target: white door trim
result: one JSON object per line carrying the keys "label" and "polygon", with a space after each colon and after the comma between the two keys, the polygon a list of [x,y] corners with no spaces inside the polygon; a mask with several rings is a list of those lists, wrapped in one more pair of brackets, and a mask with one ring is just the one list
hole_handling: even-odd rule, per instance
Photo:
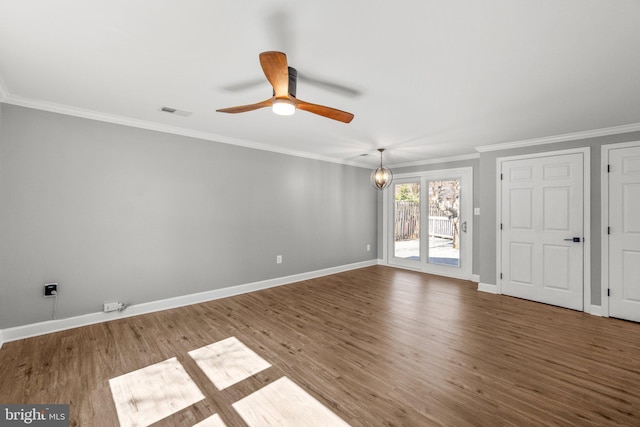
{"label": "white door trim", "polygon": [[583,311],[591,313],[591,286],[590,257],[591,253],[590,244],[591,240],[590,229],[591,220],[590,211],[590,147],[584,147],[582,148],[570,149],[553,151],[506,157],[500,157],[496,159],[496,275],[497,293],[502,294],[500,274],[502,270],[501,262],[502,258],[502,241],[500,227],[502,220],[501,216],[502,206],[501,183],[500,175],[502,168],[502,163],[507,161],[528,159],[580,153],[583,154],[583,202],[584,206],[583,211],[584,242],[583,249]]}
{"label": "white door trim", "polygon": [[600,315],[604,317],[609,317],[609,299],[607,291],[609,287],[609,245],[608,236],[609,214],[609,179],[608,168],[609,152],[614,149],[634,147],[640,146],[640,141],[629,142],[610,144],[601,146],[601,300]]}
{"label": "white door trim", "polygon": [[[394,180],[416,179],[431,178],[444,175],[453,176],[460,174],[465,174],[470,194],[468,222],[469,246],[461,256],[463,256],[463,262],[468,263],[468,275],[463,274],[459,275],[446,273],[437,273],[425,271],[421,268],[412,268],[389,263],[390,259],[389,248],[389,236],[390,230],[388,223],[393,214],[390,201],[392,185],[383,190],[382,229],[383,227],[383,263],[390,266],[426,272],[430,274],[447,275],[445,276],[467,280],[473,280],[475,276],[474,277],[472,269],[473,261],[473,201],[473,167],[456,168],[424,171],[413,173],[394,174]],[[421,200],[425,199],[423,194]]]}

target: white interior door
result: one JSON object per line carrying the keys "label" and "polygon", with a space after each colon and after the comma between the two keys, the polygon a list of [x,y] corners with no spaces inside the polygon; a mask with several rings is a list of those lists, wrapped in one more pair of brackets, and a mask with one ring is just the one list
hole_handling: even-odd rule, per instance
{"label": "white interior door", "polygon": [[502,293],[513,296],[583,311],[583,302],[584,200],[583,153],[554,155],[548,153],[540,156],[506,161],[501,162],[501,227],[500,284]]}
{"label": "white interior door", "polygon": [[629,147],[609,150],[609,236],[609,316],[640,322],[640,147]]}

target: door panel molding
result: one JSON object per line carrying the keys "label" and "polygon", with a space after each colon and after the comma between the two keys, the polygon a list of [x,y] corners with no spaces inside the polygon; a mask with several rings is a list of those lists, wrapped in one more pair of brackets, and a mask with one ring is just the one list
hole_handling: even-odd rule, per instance
{"label": "door panel molding", "polygon": [[[502,235],[500,227],[503,221],[502,216],[502,185],[501,174],[504,162],[561,156],[572,154],[583,154],[583,236],[584,237],[582,266],[583,272],[583,284],[582,288],[583,298],[583,311],[591,311],[591,277],[590,270],[591,250],[590,245],[591,241],[590,228],[591,221],[590,214],[590,147],[561,150],[496,158],[496,293],[503,294],[501,273],[503,269],[502,262],[502,251],[508,249],[502,247]],[[560,162],[544,170],[545,177],[552,179],[567,173]],[[512,180],[520,177],[525,181],[529,176],[525,167],[514,171],[510,171]],[[556,223],[555,226],[562,225]]]}

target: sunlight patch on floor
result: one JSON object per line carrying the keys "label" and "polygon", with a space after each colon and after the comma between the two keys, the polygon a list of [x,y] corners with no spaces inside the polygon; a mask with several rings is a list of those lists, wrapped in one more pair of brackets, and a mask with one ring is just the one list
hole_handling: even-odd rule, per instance
{"label": "sunlight patch on floor", "polygon": [[193,427],[226,427],[226,425],[222,420],[218,414],[214,414],[214,415],[209,417],[202,421],[194,425]]}
{"label": "sunlight patch on floor", "polygon": [[[111,379],[109,383],[121,427],[147,427],[206,398],[176,357]],[[267,426],[343,427],[350,426],[321,403],[287,377],[283,377],[231,404],[236,411],[250,427]],[[230,337],[188,353],[211,382],[221,391],[250,377],[272,366],[236,338]],[[213,414],[192,427],[227,427],[218,414]]]}
{"label": "sunlight patch on floor", "polygon": [[310,427],[349,426],[349,425],[287,377],[283,377],[238,401],[232,405],[237,412],[250,427],[275,426],[301,426]]}
{"label": "sunlight patch on floor", "polygon": [[148,426],[205,398],[198,387],[175,357],[164,361],[123,375],[109,380],[111,390],[121,427]]}
{"label": "sunlight patch on floor", "polygon": [[189,352],[189,354],[201,369],[214,384],[218,390],[223,390],[271,366],[268,362],[264,360],[235,337],[231,337],[226,339]]}

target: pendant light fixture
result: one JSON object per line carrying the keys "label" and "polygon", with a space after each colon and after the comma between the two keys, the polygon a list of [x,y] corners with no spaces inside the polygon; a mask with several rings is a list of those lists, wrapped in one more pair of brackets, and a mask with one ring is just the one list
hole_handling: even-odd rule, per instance
{"label": "pendant light fixture", "polygon": [[382,153],[386,150],[381,148],[377,150],[380,152],[380,166],[373,171],[370,179],[373,186],[380,190],[387,188],[393,180],[393,175],[392,171],[388,168],[383,166],[382,161]]}

